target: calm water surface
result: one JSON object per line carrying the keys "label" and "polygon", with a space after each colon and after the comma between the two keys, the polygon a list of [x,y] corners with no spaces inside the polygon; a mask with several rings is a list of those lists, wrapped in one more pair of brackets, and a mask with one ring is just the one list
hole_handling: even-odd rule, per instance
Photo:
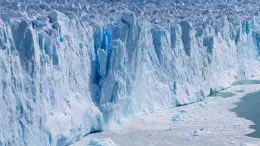
{"label": "calm water surface", "polygon": [[254,122],[255,125],[250,126],[250,128],[254,129],[256,131],[247,135],[248,136],[258,138],[260,138],[260,91],[258,91],[254,93],[250,93],[243,97],[241,102],[240,102],[236,104],[237,106],[236,108],[232,109],[233,112],[237,112],[235,113],[240,117],[245,118]]}

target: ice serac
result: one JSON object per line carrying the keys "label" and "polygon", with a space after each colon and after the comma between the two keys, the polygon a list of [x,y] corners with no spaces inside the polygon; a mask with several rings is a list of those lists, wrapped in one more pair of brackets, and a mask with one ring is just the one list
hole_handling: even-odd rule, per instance
{"label": "ice serac", "polygon": [[[97,131],[102,129],[102,114],[92,101],[90,92],[91,56],[91,52],[93,47],[92,28],[86,26],[74,20],[70,20],[62,14],[58,12],[54,12],[57,16],[53,22],[59,24],[58,31],[54,29],[34,29],[31,23],[25,19],[18,22],[0,20],[0,64],[1,68],[0,73],[1,77],[0,92],[0,103],[1,107],[0,118],[0,145],[33,145],[37,144],[42,145],[66,145],[78,139],[88,133]],[[61,41],[60,36],[64,37],[64,41]]]}
{"label": "ice serac", "polygon": [[[120,13],[116,20],[96,25],[76,17],[68,13],[50,10],[45,15],[29,18],[21,13],[10,12],[6,15],[0,15],[0,102],[0,145],[26,145],[61,146],[70,144],[87,134],[103,130],[105,126],[111,123],[120,123],[122,119],[128,116],[152,112],[158,110],[191,103],[204,99],[212,91],[230,86],[234,81],[259,74],[260,68],[259,60],[260,42],[260,16],[255,16],[250,19],[236,23],[230,22],[226,16],[215,21],[209,19],[198,26],[186,20],[170,24],[155,24],[145,19],[138,18],[135,13],[127,11]],[[43,4],[38,7],[49,10],[49,6]]]}
{"label": "ice serac", "polygon": [[[243,32],[243,21],[239,24],[233,24],[225,17],[219,22],[204,23],[201,27],[194,27],[187,21],[183,21],[176,25],[169,25],[163,26],[153,25],[149,22],[144,20],[135,20],[131,13],[127,14],[123,13],[120,17],[118,24],[111,33],[113,39],[111,40],[112,44],[111,54],[108,68],[107,75],[101,77],[100,81],[96,84],[99,88],[98,98],[100,99],[99,106],[104,116],[106,121],[115,121],[119,122],[125,116],[147,112],[152,112],[157,110],[190,103],[202,100],[207,97],[212,89],[221,89],[230,86],[234,81],[249,77],[253,75],[259,74],[258,49],[258,29],[259,22],[257,17],[249,21],[250,25],[254,26]],[[121,32],[132,35],[122,36]],[[219,29],[216,24],[221,26]],[[122,37],[113,37],[118,35]]]}

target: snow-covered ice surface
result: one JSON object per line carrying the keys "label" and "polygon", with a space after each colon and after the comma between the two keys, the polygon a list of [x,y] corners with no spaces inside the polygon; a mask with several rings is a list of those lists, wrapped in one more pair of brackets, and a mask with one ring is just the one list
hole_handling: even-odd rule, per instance
{"label": "snow-covered ice surface", "polygon": [[[204,100],[208,95],[216,90],[228,87],[235,81],[248,78],[260,74],[259,54],[260,48],[260,21],[258,0],[225,0],[221,1],[213,0],[186,0],[166,1],[146,0],[142,1],[130,0],[123,1],[91,0],[0,0],[0,141],[0,145],[26,145],[61,146],[73,143],[89,133],[101,131],[108,126],[120,124],[126,119],[134,115],[140,115]],[[172,119],[175,123],[183,119],[179,115],[173,115]]]}
{"label": "snow-covered ice surface", "polygon": [[[205,23],[211,23],[212,20],[221,20],[224,16],[228,16],[229,21],[237,24],[246,19],[251,19],[254,15],[258,15],[259,11],[260,2],[256,0],[181,0],[159,0],[161,1],[153,0],[0,0],[0,12],[3,14],[10,13],[8,14],[16,17],[20,15],[27,16],[32,20],[38,17],[48,14],[49,11],[54,10],[58,10],[71,18],[76,17],[80,20],[87,21],[92,24],[100,25],[100,21],[102,23],[112,22],[116,21],[116,16],[125,11],[131,11],[136,15],[138,19],[146,19],[155,24],[164,25],[170,23],[177,23],[183,20],[187,20],[194,23],[195,26],[208,25]],[[43,19],[35,19],[40,21]]]}
{"label": "snow-covered ice surface", "polygon": [[193,145],[200,146],[260,146],[260,139],[252,138],[244,135],[253,132],[253,129],[248,128],[253,124],[251,121],[237,117],[235,113],[229,110],[232,109],[236,106],[236,103],[240,101],[242,97],[248,93],[259,91],[260,85],[253,84],[251,85],[237,85],[225,90],[232,93],[237,94],[229,98],[218,97],[210,97],[203,101],[188,105],[169,109],[142,116],[134,116],[125,120],[122,124],[115,126],[108,127],[104,132],[89,135],[71,146],[83,146],[87,144],[91,138],[102,139],[109,137],[118,145],[127,146],[134,146],[151,145],[158,146],[162,145],[177,146],[189,146]]}

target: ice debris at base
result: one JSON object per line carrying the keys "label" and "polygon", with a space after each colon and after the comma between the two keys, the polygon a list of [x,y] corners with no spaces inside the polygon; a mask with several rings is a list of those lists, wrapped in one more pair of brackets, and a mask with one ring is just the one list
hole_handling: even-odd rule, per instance
{"label": "ice debris at base", "polygon": [[183,120],[179,114],[176,115],[175,114],[172,118],[173,123],[174,122],[183,121]]}
{"label": "ice debris at base", "polygon": [[197,137],[203,135],[208,135],[212,134],[212,132],[206,129],[202,128],[198,130],[196,130],[192,133],[192,137]]}
{"label": "ice debris at base", "polygon": [[[212,8],[210,1],[205,4],[203,0],[196,3],[190,1],[176,1],[174,12],[170,12],[170,8],[160,5],[154,9],[156,2],[139,3],[132,9],[131,4],[135,1],[129,1],[129,7],[121,2],[91,1],[87,2],[71,0],[27,0],[23,1],[9,0],[1,0],[0,5],[0,105],[0,145],[7,145],[32,146],[36,144],[40,146],[61,146],[71,144],[85,135],[93,132],[102,131],[104,126],[110,122],[119,121],[122,117],[151,112],[158,110],[191,103],[202,100],[207,97],[212,89],[219,89],[230,86],[234,81],[244,79],[253,75],[259,75],[260,69],[259,55],[260,47],[260,19],[258,6],[260,2],[251,0],[246,4],[240,1],[232,0],[236,9],[231,9],[231,4],[212,2]],[[186,15],[192,7],[185,7],[186,2],[191,2],[201,14],[197,19],[190,14]],[[165,22],[160,18],[169,18],[170,21]],[[106,13],[111,12],[111,17],[107,17]],[[237,13],[243,15],[237,18]],[[154,10],[161,8],[158,13]],[[166,17],[161,17],[162,12]]]}
{"label": "ice debris at base", "polygon": [[117,146],[114,141],[109,138],[103,139],[99,139],[91,138],[91,139],[88,144],[88,146]]}

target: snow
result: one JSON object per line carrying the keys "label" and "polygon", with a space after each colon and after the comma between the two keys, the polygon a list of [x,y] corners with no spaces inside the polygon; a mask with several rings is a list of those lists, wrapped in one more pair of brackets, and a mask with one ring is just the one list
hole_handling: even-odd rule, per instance
{"label": "snow", "polygon": [[[68,145],[93,132],[101,131],[112,125],[123,123],[130,117],[134,115],[141,115],[203,100],[213,91],[222,89],[231,86],[234,81],[242,80],[260,74],[259,58],[260,44],[259,34],[260,28],[258,1],[248,0],[247,2],[232,0],[227,3],[217,1],[207,2],[203,0],[195,1],[188,0],[184,1],[142,1],[138,2],[133,0],[119,1],[51,0],[27,0],[23,1],[9,0],[2,0],[0,4],[0,99],[1,110],[0,115],[0,143],[7,145],[56,145]],[[177,117],[175,122],[181,122],[182,116],[179,121]]]}

